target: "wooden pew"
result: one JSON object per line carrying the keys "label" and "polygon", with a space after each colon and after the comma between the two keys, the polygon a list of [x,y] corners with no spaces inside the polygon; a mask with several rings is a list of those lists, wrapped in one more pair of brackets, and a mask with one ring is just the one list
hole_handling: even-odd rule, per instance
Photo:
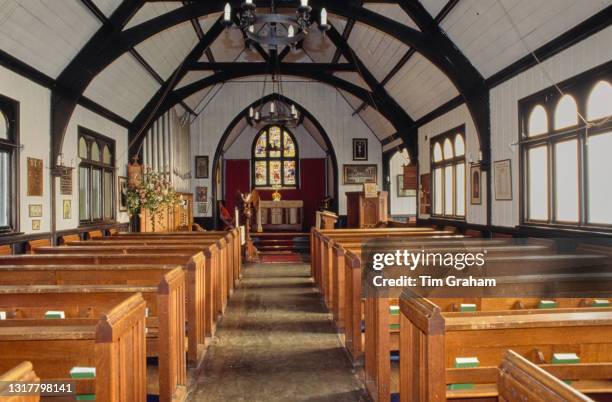
{"label": "wooden pew", "polygon": [[224,238],[229,246],[228,257],[231,261],[234,279],[236,285],[240,277],[241,265],[241,239],[239,229],[234,229],[230,231],[189,232],[177,232],[155,233],[118,233],[115,235],[103,238],[111,240],[128,240],[132,239],[137,240],[149,239],[166,240],[186,240],[191,242],[194,239],[217,239]]}
{"label": "wooden pew", "polygon": [[0,342],[0,373],[8,370],[26,359],[31,361],[41,379],[69,380],[69,371],[76,366],[97,368],[94,388],[97,402],[144,402],[146,398],[145,312],[145,302],[141,294],[133,294],[110,310],[98,320],[87,320],[77,325],[73,320],[29,320],[27,324],[18,320],[5,320],[1,321]]}
{"label": "wooden pew", "polygon": [[589,402],[593,400],[579,392],[561,380],[521,356],[512,350],[508,350],[505,354],[499,368],[499,372],[497,380],[498,398],[500,402],[523,401],[577,402]]}
{"label": "wooden pew", "polygon": [[[40,383],[40,380],[34,371],[31,362],[25,361],[18,365],[3,374],[0,374],[0,395],[7,395],[9,392],[9,383],[18,382],[22,382],[30,384]],[[13,396],[0,396],[0,401],[7,402],[36,402],[40,401],[40,395],[38,393],[33,395]]]}
{"label": "wooden pew", "polygon": [[[8,286],[4,282],[0,288],[0,310],[6,311],[9,318],[28,319],[37,318],[42,319],[46,310],[60,310],[65,312],[67,318],[92,318],[107,311],[133,293],[140,292],[147,303],[148,312],[147,325],[147,356],[158,356],[159,368],[159,388],[160,402],[183,401],[186,395],[185,328],[185,275],[181,268],[168,269],[162,268],[144,270],[139,272],[144,279],[138,280],[133,271],[122,270],[107,266],[93,271],[90,266],[71,266],[55,267],[43,266],[11,267],[3,266],[0,272],[12,286]],[[123,274],[131,284],[126,285],[108,284],[117,273]],[[134,282],[149,283],[154,286],[137,286]],[[31,285],[33,280],[38,283],[45,283],[49,285]],[[197,344],[191,342],[190,347],[197,348]],[[18,278],[22,273],[28,273],[22,278]]]}
{"label": "wooden pew", "polygon": [[215,310],[219,314],[223,314],[229,297],[235,285],[233,271],[233,260],[227,247],[229,243],[224,239],[187,239],[173,238],[166,240],[162,239],[140,240],[133,239],[127,240],[99,240],[83,242],[69,242],[66,247],[59,248],[45,247],[36,248],[33,253],[42,254],[81,253],[88,254],[100,252],[107,253],[118,253],[131,254],[143,252],[147,253],[153,250],[160,253],[178,253],[182,254],[203,252],[206,258],[207,264],[206,268],[210,275],[209,282],[217,284],[218,294],[219,299],[215,301]]}
{"label": "wooden pew", "polygon": [[60,244],[65,244],[68,242],[80,242],[81,240],[80,236],[77,234],[72,234],[70,235],[66,235],[61,237],[60,240]]}
{"label": "wooden pew", "polygon": [[26,252],[27,254],[31,254],[33,249],[37,247],[47,246],[51,246],[51,241],[48,239],[39,239],[35,240],[31,240],[26,243]]}
{"label": "wooden pew", "polygon": [[[43,270],[48,266],[50,270],[61,269],[63,265],[88,265],[77,269],[66,268],[68,272],[62,274],[62,280],[57,283],[88,284],[90,280],[100,277],[103,284],[130,284],[132,280],[140,284],[153,284],[142,281],[147,278],[157,284],[160,279],[150,273],[159,269],[172,270],[178,265],[185,271],[187,288],[187,308],[186,312],[189,325],[188,335],[189,343],[188,359],[191,364],[196,364],[203,356],[205,341],[207,330],[213,331],[216,324],[216,315],[212,314],[212,309],[205,309],[211,304],[205,304],[205,281],[204,256],[200,253],[194,255],[164,254],[141,254],[125,255],[121,254],[89,255],[80,254],[48,255],[23,255],[0,258],[0,273],[4,266],[16,265],[21,279],[32,272],[33,283],[48,283],[33,281],[40,281],[38,274],[33,273],[36,269]],[[0,275],[0,284],[11,284],[9,275]],[[157,267],[157,265],[168,265],[164,267]],[[5,268],[10,271],[15,268]]]}
{"label": "wooden pew", "polygon": [[0,247],[0,256],[11,255],[12,255],[12,250],[10,245],[3,245],[1,246]]}
{"label": "wooden pew", "polygon": [[[206,336],[211,336],[215,330],[216,326],[217,316],[223,314],[229,297],[227,280],[228,276],[222,268],[226,266],[219,252],[219,247],[216,242],[210,244],[206,243],[186,245],[181,241],[175,244],[166,242],[148,242],[141,245],[138,241],[122,242],[108,242],[89,241],[76,243],[63,247],[41,247],[34,250],[35,254],[42,255],[146,255],[150,253],[156,255],[173,255],[180,259],[184,260],[196,255],[204,255],[202,262],[204,267],[200,274],[204,276],[196,286],[202,286],[201,291],[204,299],[195,299],[202,303],[201,307],[205,315],[205,326]],[[157,257],[150,259],[151,263],[159,262]],[[180,261],[174,260],[175,263]]]}
{"label": "wooden pew", "polygon": [[[612,375],[612,309],[573,309],[555,312],[539,310],[479,312],[471,314],[455,313],[443,313],[437,305],[405,289],[400,300],[400,397],[402,402],[415,401],[445,401],[449,398],[471,399],[476,398],[497,398],[497,390],[495,386],[480,385],[485,377],[479,369],[454,369],[453,364],[455,358],[476,356],[483,367],[497,366],[507,350],[511,349],[525,356],[536,356],[544,362],[550,362],[554,352],[576,352],[580,357],[582,365],[592,365],[590,370],[596,370],[598,365]],[[580,379],[573,377],[576,381],[572,385],[586,392],[601,392],[601,383],[591,390],[587,381],[583,388]],[[470,383],[476,384],[472,390],[447,390],[447,384]],[[556,370],[573,370],[573,365],[558,364]],[[608,393],[612,386],[612,382],[608,382]]]}
{"label": "wooden pew", "polygon": [[102,231],[100,230],[96,230],[94,231],[90,231],[86,233],[86,239],[89,240],[93,239],[102,238],[104,235]]}

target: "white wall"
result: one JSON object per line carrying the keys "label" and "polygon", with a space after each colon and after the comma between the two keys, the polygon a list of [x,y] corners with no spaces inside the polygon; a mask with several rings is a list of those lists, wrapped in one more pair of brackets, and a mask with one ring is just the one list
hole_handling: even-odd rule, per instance
{"label": "white wall", "polygon": [[[482,201],[481,205],[471,205],[469,196],[471,193],[471,184],[469,179],[470,163],[477,161],[480,148],[477,133],[472,119],[467,106],[463,104],[419,128],[419,176],[430,172],[430,142],[431,138],[464,124],[465,125],[466,141],[466,222],[476,224],[486,224],[486,193],[485,189],[486,177],[486,173],[483,172],[482,179]],[[419,213],[419,218],[424,219],[429,218],[429,215]]]}
{"label": "white wall", "polygon": [[[78,126],[83,127],[115,140],[115,158],[116,176],[127,176],[128,154],[127,150],[128,140],[128,132],[126,128],[120,126],[81,106],[77,106],[67,127],[62,149],[65,164],[74,167],[73,174],[73,190],[71,196],[60,195],[60,179],[56,177],[56,230],[61,231],[76,228],[79,224],[79,210],[78,167],[80,161],[78,157]],[[71,219],[63,219],[63,200],[71,200],[72,211]],[[115,202],[117,222],[129,222],[129,215],[125,212],[119,212],[117,197]],[[117,178],[115,178],[115,196],[117,191]]]}
{"label": "white wall", "polygon": [[[50,143],[50,91],[26,78],[0,66],[0,93],[19,102],[20,141],[23,147],[20,152],[20,231],[28,234],[49,232],[51,228],[51,204]],[[78,167],[77,148],[77,134],[79,125],[109,137],[116,141],[116,164],[118,176],[127,176],[127,129],[116,124],[81,106],[77,106],[67,128],[62,150],[65,165]],[[73,196],[60,195],[59,178],[56,178],[56,227],[57,231],[77,228],[79,224],[78,209],[78,172],[75,168],[73,172]],[[43,197],[27,196],[27,157],[31,157],[43,160]],[[28,213],[29,204],[43,204],[43,218],[29,218]],[[71,199],[71,219],[63,219],[63,199]],[[119,213],[117,204],[117,222],[127,222],[129,219],[126,213]],[[32,231],[32,219],[41,220],[40,230]]]}
{"label": "white wall", "polygon": [[[31,81],[0,66],[0,93],[19,102],[19,111],[20,141],[23,146],[20,152],[20,231],[26,233],[41,233],[50,231],[50,173],[49,169],[50,141],[50,90]],[[43,159],[43,197],[33,197],[27,196],[27,157]],[[29,204],[43,204],[43,218],[28,218],[28,208]],[[32,231],[32,219],[41,220],[40,231]]]}
{"label": "white wall", "polygon": [[[378,164],[378,184],[382,184],[382,152],[380,142],[357,116],[352,116],[353,111],[336,89],[321,83],[313,82],[285,82],[283,85],[284,95],[304,107],[319,121],[329,137],[337,157],[339,172],[335,182],[339,183],[339,214],[346,214],[346,191],[359,191],[363,186],[350,186],[342,184],[342,165],[354,163]],[[230,123],[237,115],[262,96],[262,83],[236,81],[226,83],[208,106],[191,125],[191,133],[192,155],[209,155],[211,164],[210,171],[213,175],[212,160],[221,137]],[[368,138],[369,158],[368,162],[352,162],[352,138]],[[211,186],[211,178],[207,179],[193,179],[192,190],[197,186]],[[194,169],[194,161],[192,157],[192,169]],[[209,209],[208,216],[212,215]]]}
{"label": "white wall", "polygon": [[510,158],[512,161],[513,201],[495,201],[494,192],[492,198],[492,225],[499,226],[514,226],[519,224],[519,184],[518,165],[519,161],[518,146],[511,146],[519,139],[518,114],[518,101],[529,95],[549,87],[553,84],[550,79],[556,82],[565,80],[604,63],[612,60],[612,27],[609,27],[547,60],[540,66],[536,66],[490,90],[491,113],[492,161],[502,160]]}
{"label": "white wall", "polygon": [[403,197],[398,197],[397,194],[398,189],[397,180],[397,175],[403,175],[403,166],[410,163],[410,159],[407,150],[402,150],[404,151],[394,153],[390,160],[390,216],[397,216],[416,215],[417,196]]}

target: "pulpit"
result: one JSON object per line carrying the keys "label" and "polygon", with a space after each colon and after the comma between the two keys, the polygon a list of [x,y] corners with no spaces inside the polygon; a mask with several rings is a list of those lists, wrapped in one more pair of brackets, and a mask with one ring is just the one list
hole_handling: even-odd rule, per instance
{"label": "pulpit", "polygon": [[366,198],[364,192],[347,192],[347,224],[349,228],[368,228],[376,226],[380,222],[387,222],[388,218],[387,207],[387,201],[388,193],[385,191],[379,191],[377,197]]}
{"label": "pulpit", "polygon": [[258,205],[257,216],[257,231],[261,232],[265,230],[276,231],[286,231],[288,230],[301,231],[303,224],[303,200],[290,200],[268,201],[260,200]]}

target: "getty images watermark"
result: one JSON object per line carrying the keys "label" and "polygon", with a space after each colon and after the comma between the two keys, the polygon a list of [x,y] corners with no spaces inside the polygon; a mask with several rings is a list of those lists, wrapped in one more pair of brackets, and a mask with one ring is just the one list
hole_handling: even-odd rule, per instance
{"label": "getty images watermark", "polygon": [[[487,250],[479,252],[463,252],[459,253],[443,252],[428,252],[424,250],[417,252],[399,249],[392,252],[375,252],[371,254],[371,269],[379,273],[371,276],[371,283],[377,287],[494,287],[498,284],[496,278],[489,278],[477,277],[483,273],[478,271],[478,275],[466,275],[466,269],[474,268],[478,269],[484,267]],[[394,272],[391,277],[385,277],[381,272],[392,268]],[[401,275],[401,270],[409,270],[411,275]],[[416,272],[418,270],[431,272]],[[435,273],[430,271],[436,269]],[[458,276],[459,272],[463,275]]]}

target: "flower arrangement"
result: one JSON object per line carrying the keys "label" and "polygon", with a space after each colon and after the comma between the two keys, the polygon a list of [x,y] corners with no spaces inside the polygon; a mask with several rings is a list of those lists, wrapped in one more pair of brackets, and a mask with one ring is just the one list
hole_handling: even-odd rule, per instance
{"label": "flower arrangement", "polygon": [[165,208],[172,207],[178,203],[179,199],[176,193],[172,187],[166,173],[157,172],[148,167],[144,169],[142,178],[139,184],[128,187],[127,194],[127,201],[128,211],[131,216],[138,214],[144,209],[148,210],[151,214],[151,218],[153,231],[155,230],[156,219],[160,217]]}

